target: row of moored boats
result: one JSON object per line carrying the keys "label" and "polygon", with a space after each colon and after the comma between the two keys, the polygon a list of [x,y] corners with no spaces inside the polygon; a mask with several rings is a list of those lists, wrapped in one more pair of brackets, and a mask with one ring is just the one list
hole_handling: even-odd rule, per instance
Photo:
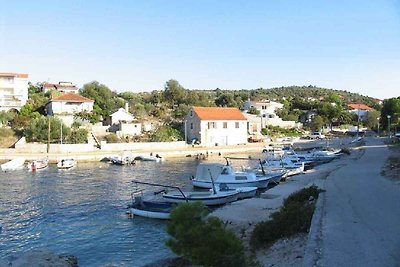
{"label": "row of moored boats", "polygon": [[[6,172],[27,169],[30,171],[36,171],[43,170],[47,168],[49,164],[49,161],[47,157],[43,157],[45,158],[40,158],[35,160],[29,161],[26,165],[26,161],[27,162],[25,158],[16,158],[5,163],[0,165],[1,170]],[[72,158],[61,158],[57,163],[57,167],[58,169],[67,170],[74,168],[77,164],[77,162]]]}
{"label": "row of moored boats", "polygon": [[267,153],[265,159],[261,160],[257,159],[258,163],[256,167],[252,168],[247,168],[243,167],[240,171],[235,170],[232,164],[232,158],[226,158],[226,164],[216,163],[202,163],[197,166],[196,174],[191,180],[193,186],[197,188],[208,189],[208,191],[183,191],[176,187],[171,191],[166,191],[172,186],[157,184],[153,184],[145,182],[135,181],[136,186],[143,184],[168,188],[157,193],[162,193],[163,201],[148,200],[144,200],[143,194],[143,190],[135,190],[132,195],[132,203],[128,206],[130,214],[135,215],[153,218],[168,219],[171,211],[177,203],[199,201],[208,206],[214,206],[221,205],[245,198],[254,197],[259,189],[265,189],[270,185],[276,185],[282,180],[294,175],[302,173],[306,170],[314,167],[315,165],[328,162],[338,157],[342,154],[340,150],[316,150],[309,153],[299,154],[292,150],[286,150],[279,153]]}

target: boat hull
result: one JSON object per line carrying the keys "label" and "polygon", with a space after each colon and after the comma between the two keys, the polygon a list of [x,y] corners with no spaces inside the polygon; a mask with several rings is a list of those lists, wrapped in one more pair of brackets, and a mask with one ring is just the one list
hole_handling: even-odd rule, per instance
{"label": "boat hull", "polygon": [[238,200],[239,192],[236,191],[226,192],[220,192],[216,195],[209,192],[197,192],[185,193],[186,199],[178,192],[176,193],[168,193],[163,195],[163,197],[167,202],[176,203],[180,203],[188,201],[189,202],[194,202],[199,201],[203,204],[209,206],[217,205],[221,205]]}
{"label": "boat hull", "polygon": [[144,201],[140,201],[142,202],[135,203],[131,205],[128,207],[131,214],[143,217],[157,219],[170,219],[170,215],[173,207],[175,207],[170,203],[156,202]]}
{"label": "boat hull", "polygon": [[[240,182],[222,182],[225,184],[230,188],[232,189],[236,189],[242,187],[256,187],[260,189],[267,188],[270,180],[270,178],[266,179],[254,181]],[[205,188],[209,189],[212,188],[212,182],[210,181],[193,179],[192,182],[193,186],[201,188]],[[219,185],[218,181],[214,184],[219,187]]]}

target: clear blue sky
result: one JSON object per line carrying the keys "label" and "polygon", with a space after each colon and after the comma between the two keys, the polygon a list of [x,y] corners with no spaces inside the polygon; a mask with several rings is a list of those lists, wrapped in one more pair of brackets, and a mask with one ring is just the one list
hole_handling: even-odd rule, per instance
{"label": "clear blue sky", "polygon": [[318,0],[296,1],[255,1],[195,0],[97,1],[93,0],[35,1],[1,0],[0,5],[0,72],[16,72],[29,73],[31,82],[46,81],[72,81],[80,86],[95,79],[117,91],[147,91],[163,89],[164,82],[172,78],[177,80],[187,89],[248,89],[292,85],[311,85],[346,90],[380,98],[400,96],[400,2],[395,0],[325,1]]}

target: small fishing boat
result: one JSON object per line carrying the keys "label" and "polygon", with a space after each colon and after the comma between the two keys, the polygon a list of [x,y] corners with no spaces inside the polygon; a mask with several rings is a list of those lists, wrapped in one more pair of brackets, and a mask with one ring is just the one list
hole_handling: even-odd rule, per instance
{"label": "small fishing boat", "polygon": [[[143,200],[143,190],[137,189],[138,184],[147,185],[159,187],[170,188],[180,191],[184,197],[183,193],[179,187],[165,185],[145,182],[137,181],[131,181],[136,184],[136,189],[131,194],[132,198],[132,203],[128,205],[128,214],[135,215],[148,218],[163,219],[169,219],[173,208],[177,206],[175,205],[177,204],[163,201],[147,200],[148,201]],[[164,190],[159,192],[163,192]]]}
{"label": "small fishing boat", "polygon": [[30,171],[36,171],[46,169],[48,167],[48,163],[49,161],[47,157],[44,158],[35,160],[34,160],[28,164],[28,167]]}
{"label": "small fishing boat", "polygon": [[14,159],[9,161],[5,163],[0,165],[1,169],[1,170],[5,171],[9,171],[20,170],[24,168],[25,158],[16,158]]}
{"label": "small fishing boat", "polygon": [[151,152],[149,156],[143,155],[142,155],[135,157],[135,160],[146,161],[150,161],[161,162],[165,159],[162,157],[158,154],[157,153],[154,157],[152,153]]}
{"label": "small fishing boat", "polygon": [[[226,184],[221,183],[217,189],[217,190],[222,191],[236,191],[238,192],[238,196],[237,199],[239,200],[247,198],[251,198],[255,196],[257,193],[258,188],[256,187],[241,187],[234,189],[229,188]],[[210,190],[212,190],[211,188]]]}
{"label": "small fishing boat", "polygon": [[57,164],[58,169],[65,170],[71,169],[76,166],[77,162],[73,159],[71,158],[62,158]]}
{"label": "small fishing boat", "polygon": [[192,202],[199,201],[208,206],[213,206],[222,205],[231,202],[236,201],[238,198],[239,192],[235,190],[224,191],[214,190],[208,191],[202,191],[198,192],[194,191],[188,192],[183,192],[184,196],[178,191],[174,191],[163,194],[163,198],[168,202],[175,203],[187,202],[185,201]]}

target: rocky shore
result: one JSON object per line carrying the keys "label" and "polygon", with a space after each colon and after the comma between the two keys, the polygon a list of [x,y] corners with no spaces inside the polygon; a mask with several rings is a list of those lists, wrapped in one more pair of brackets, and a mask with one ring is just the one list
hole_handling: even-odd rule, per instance
{"label": "rocky shore", "polygon": [[19,267],[37,266],[44,267],[78,267],[78,261],[76,257],[71,255],[58,255],[49,251],[45,250],[34,250],[27,252],[17,258],[9,260],[0,260],[0,267],[8,267],[6,266]]}

